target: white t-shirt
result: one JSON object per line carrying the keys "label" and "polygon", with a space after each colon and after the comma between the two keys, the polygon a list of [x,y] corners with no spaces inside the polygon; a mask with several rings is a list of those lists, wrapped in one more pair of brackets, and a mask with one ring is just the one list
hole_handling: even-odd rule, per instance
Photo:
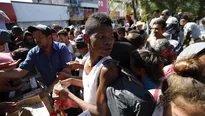
{"label": "white t-shirt", "polygon": [[[109,56],[102,58],[92,69],[89,74],[86,74],[85,70],[83,72],[83,76],[82,78],[84,90],[84,101],[88,103],[93,104],[95,105],[96,103],[96,98],[97,84],[99,76],[99,73],[103,66],[103,62],[107,60],[107,59],[111,59],[111,57]],[[85,69],[86,63],[87,65],[89,59],[91,58],[89,57],[88,57],[85,63],[84,68]]]}
{"label": "white t-shirt", "polygon": [[72,54],[74,53],[73,46],[70,42],[69,45],[67,45],[68,48]]}
{"label": "white t-shirt", "polygon": [[199,25],[195,24],[197,23],[192,22],[188,22],[184,27],[184,37],[186,37],[187,33],[190,32],[191,32],[192,37],[195,39],[196,39],[200,38],[200,34],[201,36]]}
{"label": "white t-shirt", "polygon": [[[85,54],[82,59],[80,59],[76,57],[76,60],[74,60],[80,63],[78,64],[83,64],[84,65],[86,61],[90,54],[89,53],[89,52]],[[81,69],[79,69],[79,75],[81,78],[83,74],[83,70]]]}

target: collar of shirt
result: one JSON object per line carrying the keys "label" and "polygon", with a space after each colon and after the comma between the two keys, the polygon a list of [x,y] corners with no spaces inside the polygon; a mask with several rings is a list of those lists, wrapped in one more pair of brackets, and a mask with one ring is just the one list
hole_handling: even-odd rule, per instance
{"label": "collar of shirt", "polygon": [[[57,43],[56,42],[52,42],[52,46],[53,50],[58,50],[59,49]],[[36,52],[39,53],[43,52],[43,50],[37,46]]]}

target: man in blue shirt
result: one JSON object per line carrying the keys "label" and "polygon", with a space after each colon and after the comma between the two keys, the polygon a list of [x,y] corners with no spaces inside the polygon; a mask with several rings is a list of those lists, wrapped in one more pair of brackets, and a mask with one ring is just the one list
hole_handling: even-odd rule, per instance
{"label": "man in blue shirt", "polygon": [[22,62],[18,68],[8,71],[1,70],[0,73],[0,78],[12,79],[17,78],[21,78],[25,76],[33,67],[36,67],[37,69],[40,73],[43,79],[44,85],[45,83],[48,87],[49,86],[53,83],[56,78],[56,73],[61,71],[66,67],[66,63],[72,60],[72,56],[71,52],[67,49],[66,45],[62,43],[54,42],[52,39],[52,33],[50,28],[44,25],[40,24],[36,26],[32,26],[28,27],[28,31],[32,33],[37,46],[32,49],[28,52],[27,57],[24,62]]}

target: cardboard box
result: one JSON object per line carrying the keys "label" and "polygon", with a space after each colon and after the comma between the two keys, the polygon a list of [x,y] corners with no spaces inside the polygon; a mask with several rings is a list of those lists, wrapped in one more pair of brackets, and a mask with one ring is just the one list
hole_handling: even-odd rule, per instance
{"label": "cardboard box", "polygon": [[18,102],[17,103],[18,110],[14,112],[10,113],[7,113],[7,116],[50,116],[50,112],[54,111],[53,110],[53,109],[47,97],[46,97],[42,99],[41,99],[39,95],[31,97],[30,97],[26,99],[24,99]]}

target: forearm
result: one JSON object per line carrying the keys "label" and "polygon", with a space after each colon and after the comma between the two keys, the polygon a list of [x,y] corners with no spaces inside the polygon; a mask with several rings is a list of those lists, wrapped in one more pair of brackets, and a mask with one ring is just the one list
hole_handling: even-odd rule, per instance
{"label": "forearm", "polygon": [[83,88],[83,85],[82,80],[73,78],[71,78],[70,81],[71,85],[72,85]]}
{"label": "forearm", "polygon": [[106,95],[106,87],[102,89],[99,88],[96,94],[97,94],[96,97],[97,112],[100,112],[98,113],[102,116],[108,116],[109,112],[109,110],[107,104],[107,99],[105,93]]}
{"label": "forearm", "polygon": [[97,116],[100,114],[97,112],[97,108],[96,105],[95,105],[88,103],[77,97],[73,94],[71,93],[69,93],[68,97],[75,101],[83,111],[87,110],[87,108],[92,115],[93,116]]}
{"label": "forearm", "polygon": [[24,77],[28,72],[28,71],[18,68],[15,69],[6,71],[4,70],[0,70],[0,78],[3,79],[15,79]]}

